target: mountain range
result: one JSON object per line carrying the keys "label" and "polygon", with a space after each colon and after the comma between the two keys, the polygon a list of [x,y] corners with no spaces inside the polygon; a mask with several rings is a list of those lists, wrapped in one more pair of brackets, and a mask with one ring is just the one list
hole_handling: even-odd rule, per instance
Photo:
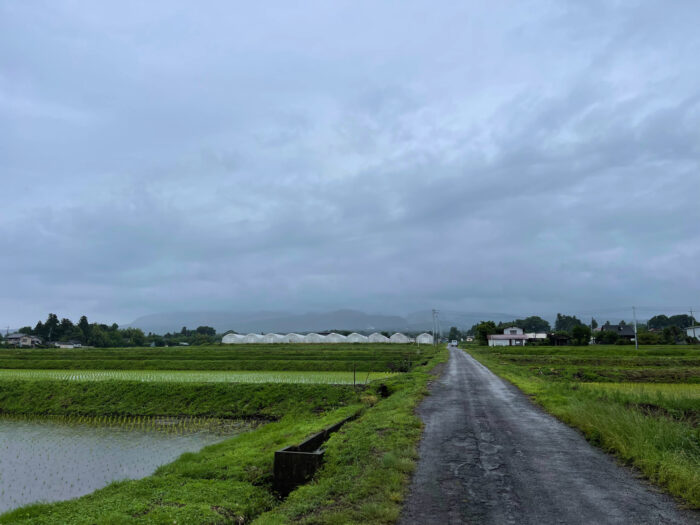
{"label": "mountain range", "polygon": [[[221,333],[231,330],[241,333],[262,333],[275,332],[279,333],[342,330],[367,331],[423,331],[432,329],[432,314],[430,310],[415,312],[404,316],[394,315],[371,314],[349,309],[342,309],[328,312],[310,312],[299,314],[276,311],[242,312],[208,311],[176,312],[151,314],[137,318],[129,326],[160,334],[179,331],[184,327],[191,329],[201,326],[211,326]],[[510,314],[498,313],[459,312],[441,311],[439,317],[442,330],[446,332],[451,325],[465,330],[482,320],[511,321],[519,316]]]}

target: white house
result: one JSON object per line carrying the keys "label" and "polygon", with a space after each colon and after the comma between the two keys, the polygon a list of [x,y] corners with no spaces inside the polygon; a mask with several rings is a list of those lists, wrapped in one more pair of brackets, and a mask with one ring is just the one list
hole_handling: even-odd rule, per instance
{"label": "white house", "polygon": [[691,326],[686,329],[686,332],[688,337],[692,337],[700,339],[700,326]]}
{"label": "white house", "polygon": [[487,336],[489,346],[524,346],[528,339],[528,336],[524,334],[522,329],[517,327],[510,327],[505,329],[503,334],[495,334]]}
{"label": "white house", "polygon": [[392,343],[400,343],[404,344],[409,343],[412,341],[407,336],[401,333],[395,333],[388,339]]}
{"label": "white house", "polygon": [[347,336],[346,341],[349,343],[367,343],[368,341],[368,337],[364,335],[357,333],[352,333]]}
{"label": "white house", "polygon": [[385,343],[389,342],[389,338],[380,333],[376,332],[371,334],[368,337],[368,342],[373,343]]}
{"label": "white house", "polygon": [[416,343],[421,344],[433,344],[433,338],[432,334],[426,333],[420,333],[416,338]]}

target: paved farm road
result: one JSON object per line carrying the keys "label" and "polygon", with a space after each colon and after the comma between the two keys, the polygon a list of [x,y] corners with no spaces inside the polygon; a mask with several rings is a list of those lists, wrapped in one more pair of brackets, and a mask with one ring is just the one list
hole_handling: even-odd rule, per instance
{"label": "paved farm road", "polygon": [[629,469],[618,466],[610,456],[588,444],[580,434],[539,409],[514,387],[497,377],[485,367],[459,349],[451,348],[449,361],[441,379],[434,383],[430,394],[420,406],[419,412],[426,426],[420,449],[420,459],[400,521],[401,524],[557,524],[700,524],[700,513],[679,510],[671,499],[635,477]]}

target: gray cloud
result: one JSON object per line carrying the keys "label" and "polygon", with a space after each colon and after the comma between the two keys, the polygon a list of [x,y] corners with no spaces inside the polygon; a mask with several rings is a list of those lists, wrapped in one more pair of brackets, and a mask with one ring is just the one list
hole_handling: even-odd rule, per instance
{"label": "gray cloud", "polygon": [[197,8],[179,2],[94,4],[89,2],[7,3],[0,5],[0,181],[2,192],[0,322],[12,325],[31,323],[51,312],[125,322],[151,311],[355,308],[400,313],[436,306],[449,309],[527,313],[605,309],[613,305],[698,305],[700,242],[700,116],[699,11],[694,2],[660,3],[534,2],[481,4],[412,2],[396,5],[353,2],[299,6],[234,7],[224,2],[208,2]]}

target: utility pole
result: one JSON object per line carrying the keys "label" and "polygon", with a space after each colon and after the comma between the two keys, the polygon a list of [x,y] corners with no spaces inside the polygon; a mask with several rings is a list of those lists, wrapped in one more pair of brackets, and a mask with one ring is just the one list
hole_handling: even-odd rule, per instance
{"label": "utility pole", "polygon": [[637,351],[638,349],[638,344],[637,325],[636,313],[636,309],[634,306],[632,307],[633,313],[634,326],[635,342],[635,347]]}
{"label": "utility pole", "polygon": [[437,346],[438,342],[439,331],[438,316],[438,310],[434,309],[432,310],[433,334],[433,342],[434,346]]}
{"label": "utility pole", "polygon": [[690,314],[693,332],[693,338],[697,338],[696,333],[696,327],[697,323],[695,322],[693,309],[691,306],[690,310]]}

